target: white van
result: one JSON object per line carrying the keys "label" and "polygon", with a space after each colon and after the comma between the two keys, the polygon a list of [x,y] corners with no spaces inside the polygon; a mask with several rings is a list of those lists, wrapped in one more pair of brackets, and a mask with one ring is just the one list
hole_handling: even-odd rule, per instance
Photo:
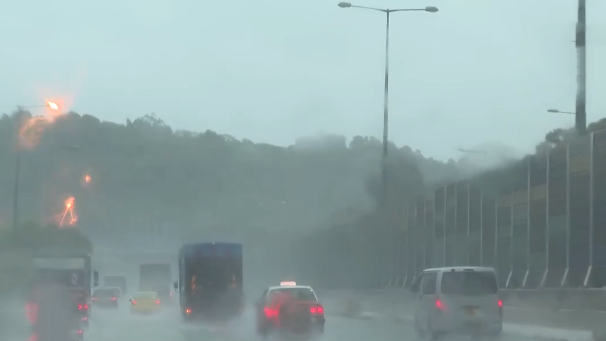
{"label": "white van", "polygon": [[494,337],[501,334],[503,322],[503,304],[499,297],[497,276],[494,268],[482,267],[446,267],[441,268],[426,269],[413,283],[411,290],[417,297],[415,312],[415,329],[420,337],[428,336],[430,340],[434,340],[446,334],[484,335]]}

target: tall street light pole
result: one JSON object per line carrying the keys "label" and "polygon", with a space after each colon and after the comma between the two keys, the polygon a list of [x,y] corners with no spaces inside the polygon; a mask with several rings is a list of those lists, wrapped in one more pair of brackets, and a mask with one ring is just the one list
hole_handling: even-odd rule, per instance
{"label": "tall street light pole", "polygon": [[383,122],[383,149],[381,165],[382,175],[382,182],[383,200],[386,201],[387,193],[387,167],[388,145],[388,134],[389,112],[388,102],[389,86],[389,44],[390,22],[390,14],[394,12],[399,12],[422,11],[433,13],[438,12],[438,8],[433,6],[422,8],[392,9],[386,9],[353,5],[348,2],[341,2],[337,5],[342,8],[354,8],[377,11],[385,13],[386,17],[386,30],[385,53],[385,64],[384,87],[384,99]]}
{"label": "tall street light pole", "polygon": [[577,51],[578,72],[576,104],[575,126],[579,135],[586,135],[586,53],[586,0],[578,0],[578,16],[576,30],[576,36],[575,43]]}

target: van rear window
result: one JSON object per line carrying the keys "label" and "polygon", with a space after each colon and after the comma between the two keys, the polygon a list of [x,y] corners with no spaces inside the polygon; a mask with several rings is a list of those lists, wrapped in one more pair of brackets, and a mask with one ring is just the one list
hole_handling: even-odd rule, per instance
{"label": "van rear window", "polygon": [[454,272],[446,272],[442,273],[441,288],[441,293],[447,295],[462,295],[469,296],[492,295],[497,294],[498,290],[498,286],[496,276],[493,272],[488,272],[484,271],[480,272],[473,271],[458,271]]}

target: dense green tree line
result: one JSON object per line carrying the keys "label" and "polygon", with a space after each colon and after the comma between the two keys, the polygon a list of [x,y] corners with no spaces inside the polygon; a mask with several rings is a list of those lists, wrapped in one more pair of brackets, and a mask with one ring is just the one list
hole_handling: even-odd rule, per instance
{"label": "dense green tree line", "polygon": [[[101,121],[93,116],[70,113],[50,123],[40,122],[29,134],[38,134],[39,142],[24,149],[19,143],[19,130],[33,118],[29,112],[21,110],[0,119],[0,189],[0,220],[5,225],[11,225],[16,152],[21,149],[21,158],[19,214],[22,218],[56,222],[63,209],[63,201],[72,194],[76,199],[76,212],[79,217],[78,225],[87,229],[119,234],[124,230],[145,232],[147,228],[163,223],[179,226],[194,234],[202,230],[235,229],[240,234],[258,235],[259,231],[282,229],[299,230],[325,224],[327,218],[352,210],[369,210],[382,194],[378,168],[380,163],[381,143],[374,138],[355,136],[348,145],[343,137],[333,136],[298,140],[293,146],[281,147],[240,140],[208,130],[202,133],[174,131],[159,118],[152,114],[121,124]],[[399,205],[404,199],[422,192],[429,184],[458,177],[456,162],[444,163],[423,157],[421,153],[408,147],[398,148],[392,144],[390,149],[388,202]],[[83,183],[84,174],[90,175],[90,183]]]}

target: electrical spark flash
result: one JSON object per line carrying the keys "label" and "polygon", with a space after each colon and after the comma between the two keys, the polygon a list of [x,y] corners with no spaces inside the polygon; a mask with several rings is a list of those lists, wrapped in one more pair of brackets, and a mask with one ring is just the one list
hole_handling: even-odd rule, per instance
{"label": "electrical spark flash", "polygon": [[72,196],[65,200],[65,208],[61,218],[59,226],[63,226],[68,225],[73,226],[77,222],[78,218],[76,214],[74,212],[75,200],[76,199]]}
{"label": "electrical spark flash", "polygon": [[35,116],[25,121],[19,131],[19,141],[21,146],[26,148],[33,149],[39,142],[45,129],[55,121],[57,117],[61,116],[62,114],[60,110],[63,107],[58,104],[58,102],[46,100],[46,113],[42,116]]}

